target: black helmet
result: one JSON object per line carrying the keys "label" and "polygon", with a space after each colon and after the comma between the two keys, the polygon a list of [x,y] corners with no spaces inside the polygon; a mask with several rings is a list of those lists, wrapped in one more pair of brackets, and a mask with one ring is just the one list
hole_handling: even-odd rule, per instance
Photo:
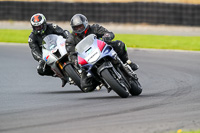
{"label": "black helmet", "polygon": [[36,13],[38,14],[35,14],[32,16],[30,21],[33,29],[33,32],[36,34],[43,34],[45,31],[47,26],[46,23],[46,19],[44,15],[40,13]]}
{"label": "black helmet", "polygon": [[88,27],[88,21],[86,17],[84,15],[80,14],[75,14],[71,19],[71,26],[74,32],[78,34],[81,34],[85,32]]}

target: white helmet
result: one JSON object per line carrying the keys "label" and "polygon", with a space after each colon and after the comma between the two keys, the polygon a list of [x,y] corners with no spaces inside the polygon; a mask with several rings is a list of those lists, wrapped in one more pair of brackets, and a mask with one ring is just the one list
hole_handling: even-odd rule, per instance
{"label": "white helmet", "polygon": [[38,14],[34,14],[31,18],[30,20],[33,30],[33,32],[36,34],[43,34],[45,31],[47,26],[46,21],[46,19],[44,15],[40,13],[36,13]]}

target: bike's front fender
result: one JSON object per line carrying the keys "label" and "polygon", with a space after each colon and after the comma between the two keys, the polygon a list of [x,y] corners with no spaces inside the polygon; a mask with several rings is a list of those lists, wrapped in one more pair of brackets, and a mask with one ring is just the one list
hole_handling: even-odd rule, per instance
{"label": "bike's front fender", "polygon": [[101,72],[105,69],[109,68],[113,68],[113,66],[111,62],[104,62],[99,68],[98,66],[97,73],[100,75]]}

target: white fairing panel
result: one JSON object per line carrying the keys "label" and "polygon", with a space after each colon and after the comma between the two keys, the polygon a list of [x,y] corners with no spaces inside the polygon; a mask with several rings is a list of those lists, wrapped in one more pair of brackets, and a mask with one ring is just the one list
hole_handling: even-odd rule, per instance
{"label": "white fairing panel", "polygon": [[47,49],[42,49],[43,54],[43,58],[45,62],[49,65],[50,65],[54,62],[57,61],[57,60],[54,55],[52,55],[51,51],[45,50]]}
{"label": "white fairing panel", "polygon": [[61,36],[56,35],[52,34],[49,34],[51,35],[47,35],[43,40],[44,42],[43,46],[42,51],[43,60],[49,65],[53,64],[55,62],[61,57],[65,55],[67,53],[65,43],[66,39],[65,39]]}

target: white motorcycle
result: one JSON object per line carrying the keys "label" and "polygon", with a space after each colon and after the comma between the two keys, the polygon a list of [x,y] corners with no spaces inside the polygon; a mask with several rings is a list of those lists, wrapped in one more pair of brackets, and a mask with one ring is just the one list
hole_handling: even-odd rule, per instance
{"label": "white motorcycle", "polygon": [[[142,92],[142,87],[139,82],[136,74],[131,68],[128,64],[128,63],[124,64],[118,56],[117,54],[112,47],[105,42],[101,40],[97,39],[97,36],[93,34],[90,34],[82,40],[76,45],[76,51],[78,54],[78,63],[80,64],[81,68],[86,70],[87,74],[87,77],[92,77],[97,82],[101,83],[99,87],[98,86],[99,90],[101,86],[105,86],[108,90],[109,93],[112,90],[116,92],[119,96],[123,98],[127,98],[129,96],[129,92],[132,96],[137,96],[141,94]],[[85,88],[86,93],[87,92],[87,88]]]}
{"label": "white motorcycle", "polygon": [[49,65],[56,75],[62,79],[64,78],[65,80],[69,82],[69,84],[72,84],[77,85],[82,91],[80,84],[81,70],[74,65],[73,64],[68,53],[67,52],[65,43],[66,39],[65,39],[61,36],[53,34],[49,34],[51,35],[47,35],[43,40],[42,52],[43,60],[47,63],[45,64]]}

